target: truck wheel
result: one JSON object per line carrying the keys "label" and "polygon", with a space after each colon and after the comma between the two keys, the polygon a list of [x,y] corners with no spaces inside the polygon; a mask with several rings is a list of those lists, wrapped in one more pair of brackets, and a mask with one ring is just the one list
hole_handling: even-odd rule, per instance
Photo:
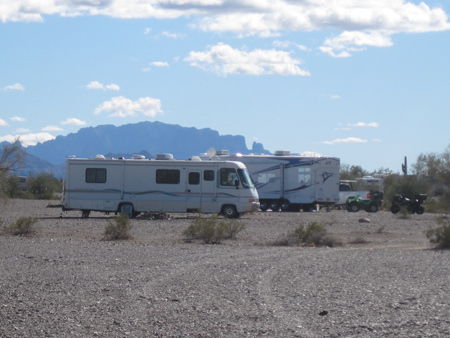
{"label": "truck wheel", "polygon": [[264,212],[268,210],[269,208],[269,204],[265,201],[260,201],[260,210]]}
{"label": "truck wheel", "polygon": [[375,203],[371,203],[368,207],[367,211],[369,212],[373,212],[373,213],[378,211],[378,205]]}
{"label": "truck wheel", "polygon": [[349,203],[351,204],[347,206],[347,210],[350,212],[358,212],[360,209],[359,205],[357,204],[359,203],[353,202],[351,203]]}
{"label": "truck wheel", "polygon": [[235,207],[236,206],[231,205],[227,205],[223,207],[222,213],[226,218],[230,219],[234,218],[238,218],[239,216],[239,215]]}

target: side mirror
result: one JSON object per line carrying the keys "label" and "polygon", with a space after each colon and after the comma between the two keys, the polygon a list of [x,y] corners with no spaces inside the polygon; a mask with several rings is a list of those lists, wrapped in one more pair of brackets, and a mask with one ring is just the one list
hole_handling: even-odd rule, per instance
{"label": "side mirror", "polygon": [[239,186],[239,180],[235,180],[234,183],[234,184],[236,188],[237,190]]}

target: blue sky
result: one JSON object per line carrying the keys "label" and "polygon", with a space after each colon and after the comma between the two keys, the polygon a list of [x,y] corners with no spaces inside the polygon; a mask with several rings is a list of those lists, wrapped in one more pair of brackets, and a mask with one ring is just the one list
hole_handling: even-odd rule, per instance
{"label": "blue sky", "polygon": [[383,167],[400,172],[405,155],[411,165],[420,153],[442,153],[450,143],[450,2],[445,0],[406,1],[402,0],[130,0],[1,0],[0,5],[0,141],[11,141],[19,136],[25,147],[76,131],[81,128],[106,124],[120,125],[145,121],[156,121],[190,127],[215,129],[222,135],[244,135],[249,148],[254,141],[261,142],[268,151],[289,150],[294,153],[312,152],[341,158],[341,163],[361,166],[368,171]]}

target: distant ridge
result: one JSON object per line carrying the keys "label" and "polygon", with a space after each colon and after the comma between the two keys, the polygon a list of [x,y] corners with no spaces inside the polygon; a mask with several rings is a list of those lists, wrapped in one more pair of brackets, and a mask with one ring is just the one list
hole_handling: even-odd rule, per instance
{"label": "distant ridge", "polygon": [[94,157],[98,154],[108,155],[117,154],[136,154],[140,153],[154,156],[158,153],[172,153],[175,159],[186,159],[198,154],[206,152],[208,148],[226,149],[233,153],[240,153],[245,154],[254,153],[269,154],[260,143],[253,142],[252,149],[247,148],[245,138],[239,135],[221,135],[216,131],[208,128],[200,129],[156,122],[141,122],[121,126],[105,125],[83,128],[76,133],[72,133],[65,136],[59,136],[54,139],[26,148],[28,154],[57,166],[61,166],[67,157],[74,155],[81,158],[86,157]]}

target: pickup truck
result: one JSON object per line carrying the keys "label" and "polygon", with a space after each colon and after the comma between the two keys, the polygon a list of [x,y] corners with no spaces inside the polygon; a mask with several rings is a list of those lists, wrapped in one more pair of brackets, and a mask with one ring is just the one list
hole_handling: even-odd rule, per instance
{"label": "pickup truck", "polygon": [[[347,200],[354,197],[359,196],[363,200],[370,200],[371,198],[371,194],[375,193],[367,190],[362,190],[358,191],[353,190],[353,188],[352,183],[356,183],[358,181],[354,181],[346,180],[344,181],[340,181],[339,188],[339,200],[336,204],[336,206],[342,206],[346,205]],[[382,193],[378,192],[376,192],[377,194],[381,194],[382,197]]]}

